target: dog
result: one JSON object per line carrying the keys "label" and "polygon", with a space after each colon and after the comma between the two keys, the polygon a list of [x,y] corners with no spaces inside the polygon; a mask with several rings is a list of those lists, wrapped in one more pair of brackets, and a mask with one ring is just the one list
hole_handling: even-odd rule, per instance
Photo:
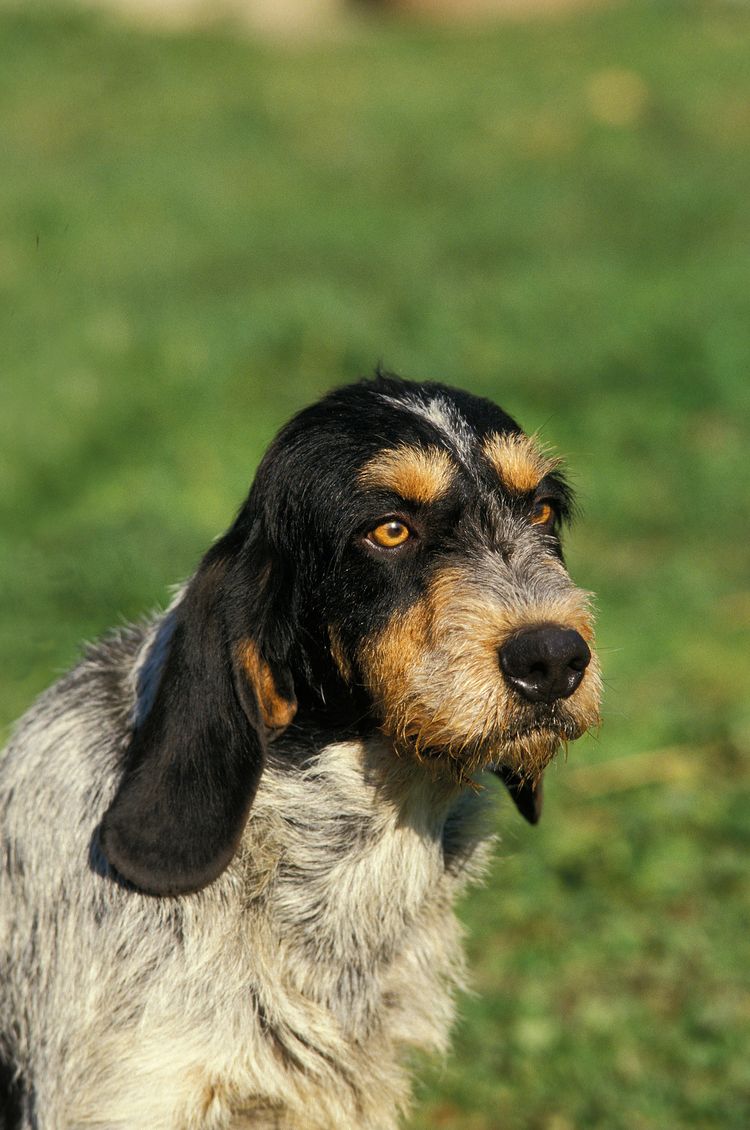
{"label": "dog", "polygon": [[379,371],[374,378],[335,390],[293,418],[270,445],[242,509],[162,616],[110,634],[30,707],[0,761],[0,1081],[3,1130],[393,1130],[408,1107],[411,1053],[444,1051],[464,970],[460,929],[452,909],[457,893],[481,877],[491,845],[486,812],[492,771],[502,778],[521,813],[534,823],[540,814],[542,773],[559,748],[599,722],[600,678],[588,595],[575,587],[564,567],[560,535],[573,501],[559,463],[492,402],[437,383],[410,383]]}

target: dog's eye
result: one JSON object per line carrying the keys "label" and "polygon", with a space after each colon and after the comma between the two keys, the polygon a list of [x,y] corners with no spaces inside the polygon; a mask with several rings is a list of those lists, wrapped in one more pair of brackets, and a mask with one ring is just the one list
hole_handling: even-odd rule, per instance
{"label": "dog's eye", "polygon": [[532,524],[541,525],[551,525],[554,521],[556,517],[556,512],[554,506],[549,500],[542,499],[535,502],[531,517]]}
{"label": "dog's eye", "polygon": [[395,548],[405,543],[411,537],[411,530],[402,522],[394,518],[379,525],[368,533],[367,537],[370,542],[383,548]]}

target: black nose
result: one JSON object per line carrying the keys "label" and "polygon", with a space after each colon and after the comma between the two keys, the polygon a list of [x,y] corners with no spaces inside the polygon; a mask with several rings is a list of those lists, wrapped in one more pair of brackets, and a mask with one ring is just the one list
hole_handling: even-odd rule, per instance
{"label": "black nose", "polygon": [[575,630],[548,625],[524,631],[508,640],[499,651],[500,665],[507,682],[528,701],[551,703],[559,699],[569,697],[579,685],[591,658],[590,650],[582,636]]}

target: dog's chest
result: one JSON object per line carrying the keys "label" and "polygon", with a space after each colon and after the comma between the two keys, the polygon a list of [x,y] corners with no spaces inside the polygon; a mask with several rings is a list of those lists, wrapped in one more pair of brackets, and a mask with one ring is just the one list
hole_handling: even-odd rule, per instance
{"label": "dog's chest", "polygon": [[[443,796],[419,773],[382,774],[388,751],[351,744],[328,747],[304,770],[268,766],[237,857],[219,882],[182,902],[181,941],[176,943],[166,916],[163,925],[163,961],[143,972],[145,1008],[135,1032],[125,1025],[102,1034],[91,1049],[95,1071],[85,1059],[76,1094],[77,1125],[133,1126],[134,1111],[154,1130],[226,1130],[242,1117],[261,1127],[390,1130],[407,1087],[404,1047],[444,1051],[453,1014],[453,993],[462,980],[461,932],[452,908],[457,892],[480,873],[487,853],[479,819],[480,799],[470,792]],[[120,1000],[113,989],[106,999],[110,1013]],[[119,1004],[127,1013],[130,990]]]}
{"label": "dog's chest", "polygon": [[383,1023],[391,1006],[398,1010],[406,990],[405,969],[414,982],[437,982],[453,977],[458,959],[458,931],[452,908],[458,890],[481,871],[484,857],[479,798],[473,793],[449,793],[435,785],[422,768],[397,765],[390,776],[382,771],[394,755],[381,744],[344,743],[324,749],[316,763],[297,778],[269,773],[269,804],[262,797],[257,801],[258,823],[250,828],[251,837],[266,824],[265,835],[276,841],[278,853],[264,899],[270,935],[277,937],[279,963],[286,965],[281,976],[330,1012],[350,1037],[365,1037],[373,1026]]}
{"label": "dog's chest", "polygon": [[[457,891],[483,870],[486,839],[478,828],[479,799],[471,794],[438,795],[426,776],[400,774],[392,789],[385,788],[379,766],[383,750],[350,743],[328,747],[309,768],[296,772],[268,767],[239,853],[226,879],[240,899],[226,899],[234,908],[215,933],[216,960],[233,968],[234,992],[220,1003],[213,999],[200,1085],[222,1097],[222,1109],[259,1118],[262,1110],[309,1102],[325,1113],[321,1126],[351,1126],[354,1107],[327,1108],[328,1096],[348,1094],[363,1110],[370,1100],[359,1091],[362,1079],[392,1101],[403,1086],[403,1049],[407,1046],[432,1051],[445,1049],[453,1012],[453,993],[463,978],[461,931],[452,909]],[[361,1125],[390,1126],[392,1122],[375,1114]],[[314,1125],[291,1115],[280,1126]],[[225,1033],[236,1033],[229,1046]]]}

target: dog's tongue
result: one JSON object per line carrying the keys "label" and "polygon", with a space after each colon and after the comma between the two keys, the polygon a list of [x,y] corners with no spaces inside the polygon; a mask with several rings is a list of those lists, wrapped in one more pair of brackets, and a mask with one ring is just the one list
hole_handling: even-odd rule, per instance
{"label": "dog's tongue", "polygon": [[543,781],[541,776],[533,783],[513,770],[502,766],[497,766],[492,770],[504,783],[519,812],[527,821],[533,825],[537,824],[541,815],[543,803]]}

